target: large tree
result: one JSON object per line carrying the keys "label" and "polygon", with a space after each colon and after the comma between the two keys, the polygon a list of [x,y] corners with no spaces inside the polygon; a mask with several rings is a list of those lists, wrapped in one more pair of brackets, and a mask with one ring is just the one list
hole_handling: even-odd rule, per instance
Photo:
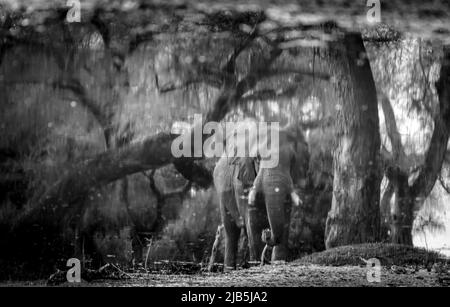
{"label": "large tree", "polygon": [[[317,13],[316,9],[329,5],[321,1],[315,1],[309,6],[306,1],[299,1],[305,6],[290,8],[290,13],[269,9],[263,5],[261,11],[216,11],[177,2],[166,5],[156,5],[150,1],[139,2],[138,9],[124,9],[118,0],[116,5],[106,9],[100,6],[85,14],[80,28],[95,28],[112,58],[111,62],[117,72],[123,72],[125,59],[143,42],[154,39],[169,32],[189,31],[194,27],[199,27],[214,34],[228,35],[235,41],[235,45],[224,60],[217,58],[220,67],[217,71],[208,69],[207,65],[199,65],[200,74],[183,82],[166,85],[157,84],[161,93],[203,82],[219,90],[204,121],[219,121],[240,103],[258,94],[268,95],[267,100],[280,95],[279,91],[257,91],[257,82],[271,74],[290,73],[294,75],[311,75],[310,71],[294,71],[289,67],[280,68],[274,64],[284,50],[297,43],[302,46],[318,42],[322,47],[321,34],[317,35],[317,19],[310,24],[311,16],[307,13]],[[333,204],[327,222],[326,241],[328,247],[344,244],[372,241],[378,238],[379,220],[378,200],[380,179],[378,158],[379,138],[375,87],[362,40],[360,34],[348,33],[331,44],[330,59],[338,100],[336,149],[334,153],[334,183]],[[76,164],[48,189],[31,200],[29,208],[16,222],[13,234],[20,235],[19,229],[27,229],[26,235],[32,233],[35,225],[51,225],[55,231],[85,206],[84,198],[95,189],[135,173],[157,168],[172,163],[183,176],[200,186],[207,187],[212,182],[210,172],[192,158],[174,158],[171,153],[171,143],[175,136],[166,131],[131,144],[125,142],[119,146],[107,146],[108,150],[90,159]],[[61,67],[68,66],[65,54],[77,51],[69,34],[61,42],[50,35],[44,40],[35,40],[43,32],[55,34],[61,26],[65,28],[64,18],[67,12],[65,8],[48,12],[38,12],[42,24],[30,24],[36,20],[28,16],[29,9],[1,17],[2,26],[0,30],[0,64],[8,52],[18,46],[32,46],[53,54]],[[52,81],[49,85],[71,91],[102,126],[107,144],[119,142],[121,138],[111,126],[111,115],[98,108],[98,101],[93,101],[79,80],[74,80],[66,71],[60,80]],[[239,70],[238,58],[257,40],[265,42],[264,55],[258,61],[252,62],[248,69]],[[363,12],[364,5],[357,8],[331,3],[332,10],[324,10],[329,18],[336,20]],[[397,8],[383,15],[394,21],[403,12]],[[443,81],[441,93],[445,97],[447,81]],[[438,35],[442,32],[427,28],[428,32]],[[419,176],[417,185],[425,183]],[[430,172],[425,170],[423,174],[427,179]],[[421,11],[428,9],[420,4]],[[325,24],[336,26],[333,22]],[[328,18],[319,18],[320,22]],[[404,18],[405,24],[410,18]],[[128,35],[119,35],[123,31]]]}
{"label": "large tree", "polygon": [[[392,147],[392,152],[383,151],[386,178],[390,181],[383,197],[383,212],[389,209],[390,213],[386,214],[390,227],[390,240],[394,243],[412,245],[412,231],[414,219],[414,213],[420,208],[432,190],[440,174],[447,150],[450,133],[450,51],[449,47],[445,46],[440,71],[440,76],[435,85],[438,96],[438,110],[434,118],[434,127],[430,142],[421,165],[413,168],[413,173],[416,173],[415,179],[411,182],[411,164],[405,154],[397,128],[391,104],[387,97],[383,96],[381,100],[383,111],[385,115],[387,131]],[[390,204],[394,195],[392,209]]]}
{"label": "large tree", "polygon": [[332,69],[335,82],[335,88],[338,100],[336,106],[337,110],[336,127],[336,146],[334,150],[334,177],[332,206],[327,218],[326,227],[326,247],[330,248],[335,246],[358,243],[377,241],[379,237],[380,214],[379,205],[380,184],[381,180],[379,162],[380,137],[376,90],[371,69],[361,35],[357,33],[347,33],[342,39],[331,46],[330,55],[330,65]]}

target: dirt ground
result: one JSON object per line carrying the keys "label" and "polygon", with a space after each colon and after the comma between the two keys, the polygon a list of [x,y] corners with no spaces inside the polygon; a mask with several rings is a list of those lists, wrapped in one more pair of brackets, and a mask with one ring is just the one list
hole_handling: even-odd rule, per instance
{"label": "dirt ground", "polygon": [[[313,287],[321,286],[328,287],[346,287],[350,286],[367,287],[402,287],[406,286],[419,287],[426,287],[445,286],[436,272],[423,269],[416,270],[404,267],[382,268],[380,283],[370,283],[367,279],[367,267],[349,266],[332,267],[334,266],[302,265],[293,263],[277,265],[270,265],[225,273],[205,273],[189,275],[135,274],[129,274],[129,279],[113,280],[100,280],[88,283],[83,281],[79,284],[72,284],[64,283],[59,286],[110,287],[200,287],[204,286],[215,287]],[[6,283],[1,286],[45,286],[45,280],[36,282],[16,283]]]}

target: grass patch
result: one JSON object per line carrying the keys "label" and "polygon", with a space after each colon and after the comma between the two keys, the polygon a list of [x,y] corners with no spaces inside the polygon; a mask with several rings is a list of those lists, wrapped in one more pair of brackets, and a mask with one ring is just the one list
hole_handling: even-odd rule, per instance
{"label": "grass patch", "polygon": [[313,264],[330,266],[357,265],[365,265],[362,259],[378,258],[383,266],[387,266],[396,265],[400,266],[405,265],[415,265],[426,266],[431,263],[440,262],[448,262],[445,256],[433,251],[428,251],[422,248],[396,244],[374,243],[363,244],[344,246],[334,248],[324,251],[311,254],[303,257],[295,261],[295,263],[302,264]]}

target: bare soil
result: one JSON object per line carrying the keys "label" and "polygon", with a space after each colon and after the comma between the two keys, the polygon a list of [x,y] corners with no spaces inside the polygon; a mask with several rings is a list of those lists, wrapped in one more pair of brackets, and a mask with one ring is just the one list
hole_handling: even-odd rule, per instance
{"label": "bare soil", "polygon": [[[131,273],[128,279],[114,280],[99,280],[90,283],[84,282],[76,285],[65,283],[59,286],[110,287],[201,287],[205,286],[214,287],[331,287],[347,287],[351,286],[364,287],[426,287],[445,286],[441,276],[432,270],[418,269],[403,267],[382,268],[380,283],[370,283],[367,279],[367,270],[365,266],[323,266],[319,265],[288,263],[289,264],[269,265],[261,267],[253,267],[249,269],[243,269],[225,273],[202,273],[191,275]],[[35,281],[37,282],[7,283],[1,286],[45,286],[45,281]]]}

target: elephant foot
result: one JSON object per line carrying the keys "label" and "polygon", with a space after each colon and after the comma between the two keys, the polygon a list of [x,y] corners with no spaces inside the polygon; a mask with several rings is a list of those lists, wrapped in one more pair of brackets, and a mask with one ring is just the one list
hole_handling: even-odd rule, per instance
{"label": "elephant foot", "polygon": [[268,228],[263,230],[261,235],[261,239],[265,244],[266,242],[266,246],[268,245],[272,245],[270,244],[271,242],[271,230]]}
{"label": "elephant foot", "polygon": [[273,248],[271,260],[272,263],[278,262],[285,263],[287,258],[287,252],[288,252],[285,244],[280,244],[273,247]]}
{"label": "elephant foot", "polygon": [[261,264],[259,265],[263,266],[265,264],[269,264],[272,262],[268,260],[267,261],[266,254],[268,249],[270,249],[272,252],[273,254],[274,243],[272,239],[272,233],[270,229],[268,228],[267,228],[263,230],[261,235],[261,239],[265,244],[265,246],[262,252],[261,257]]}
{"label": "elephant foot", "polygon": [[261,259],[260,266],[262,266],[266,264],[270,264],[270,262],[266,256],[267,252],[267,250],[271,250],[271,247],[267,244],[266,244],[261,254]]}
{"label": "elephant foot", "polygon": [[241,216],[240,215],[236,222],[237,227],[239,228],[243,228],[245,227],[245,223],[243,217]]}
{"label": "elephant foot", "polygon": [[[272,247],[272,249],[271,264],[275,261],[281,261],[285,262],[287,258],[287,252],[286,243],[284,242],[279,242],[274,238],[272,233],[270,229],[264,229],[262,232],[261,239],[266,245],[267,248],[268,246]],[[263,259],[265,252],[263,252],[261,259]]]}
{"label": "elephant foot", "polygon": [[240,266],[240,268],[245,269],[251,268],[250,267],[250,263],[247,261],[243,262]]}

